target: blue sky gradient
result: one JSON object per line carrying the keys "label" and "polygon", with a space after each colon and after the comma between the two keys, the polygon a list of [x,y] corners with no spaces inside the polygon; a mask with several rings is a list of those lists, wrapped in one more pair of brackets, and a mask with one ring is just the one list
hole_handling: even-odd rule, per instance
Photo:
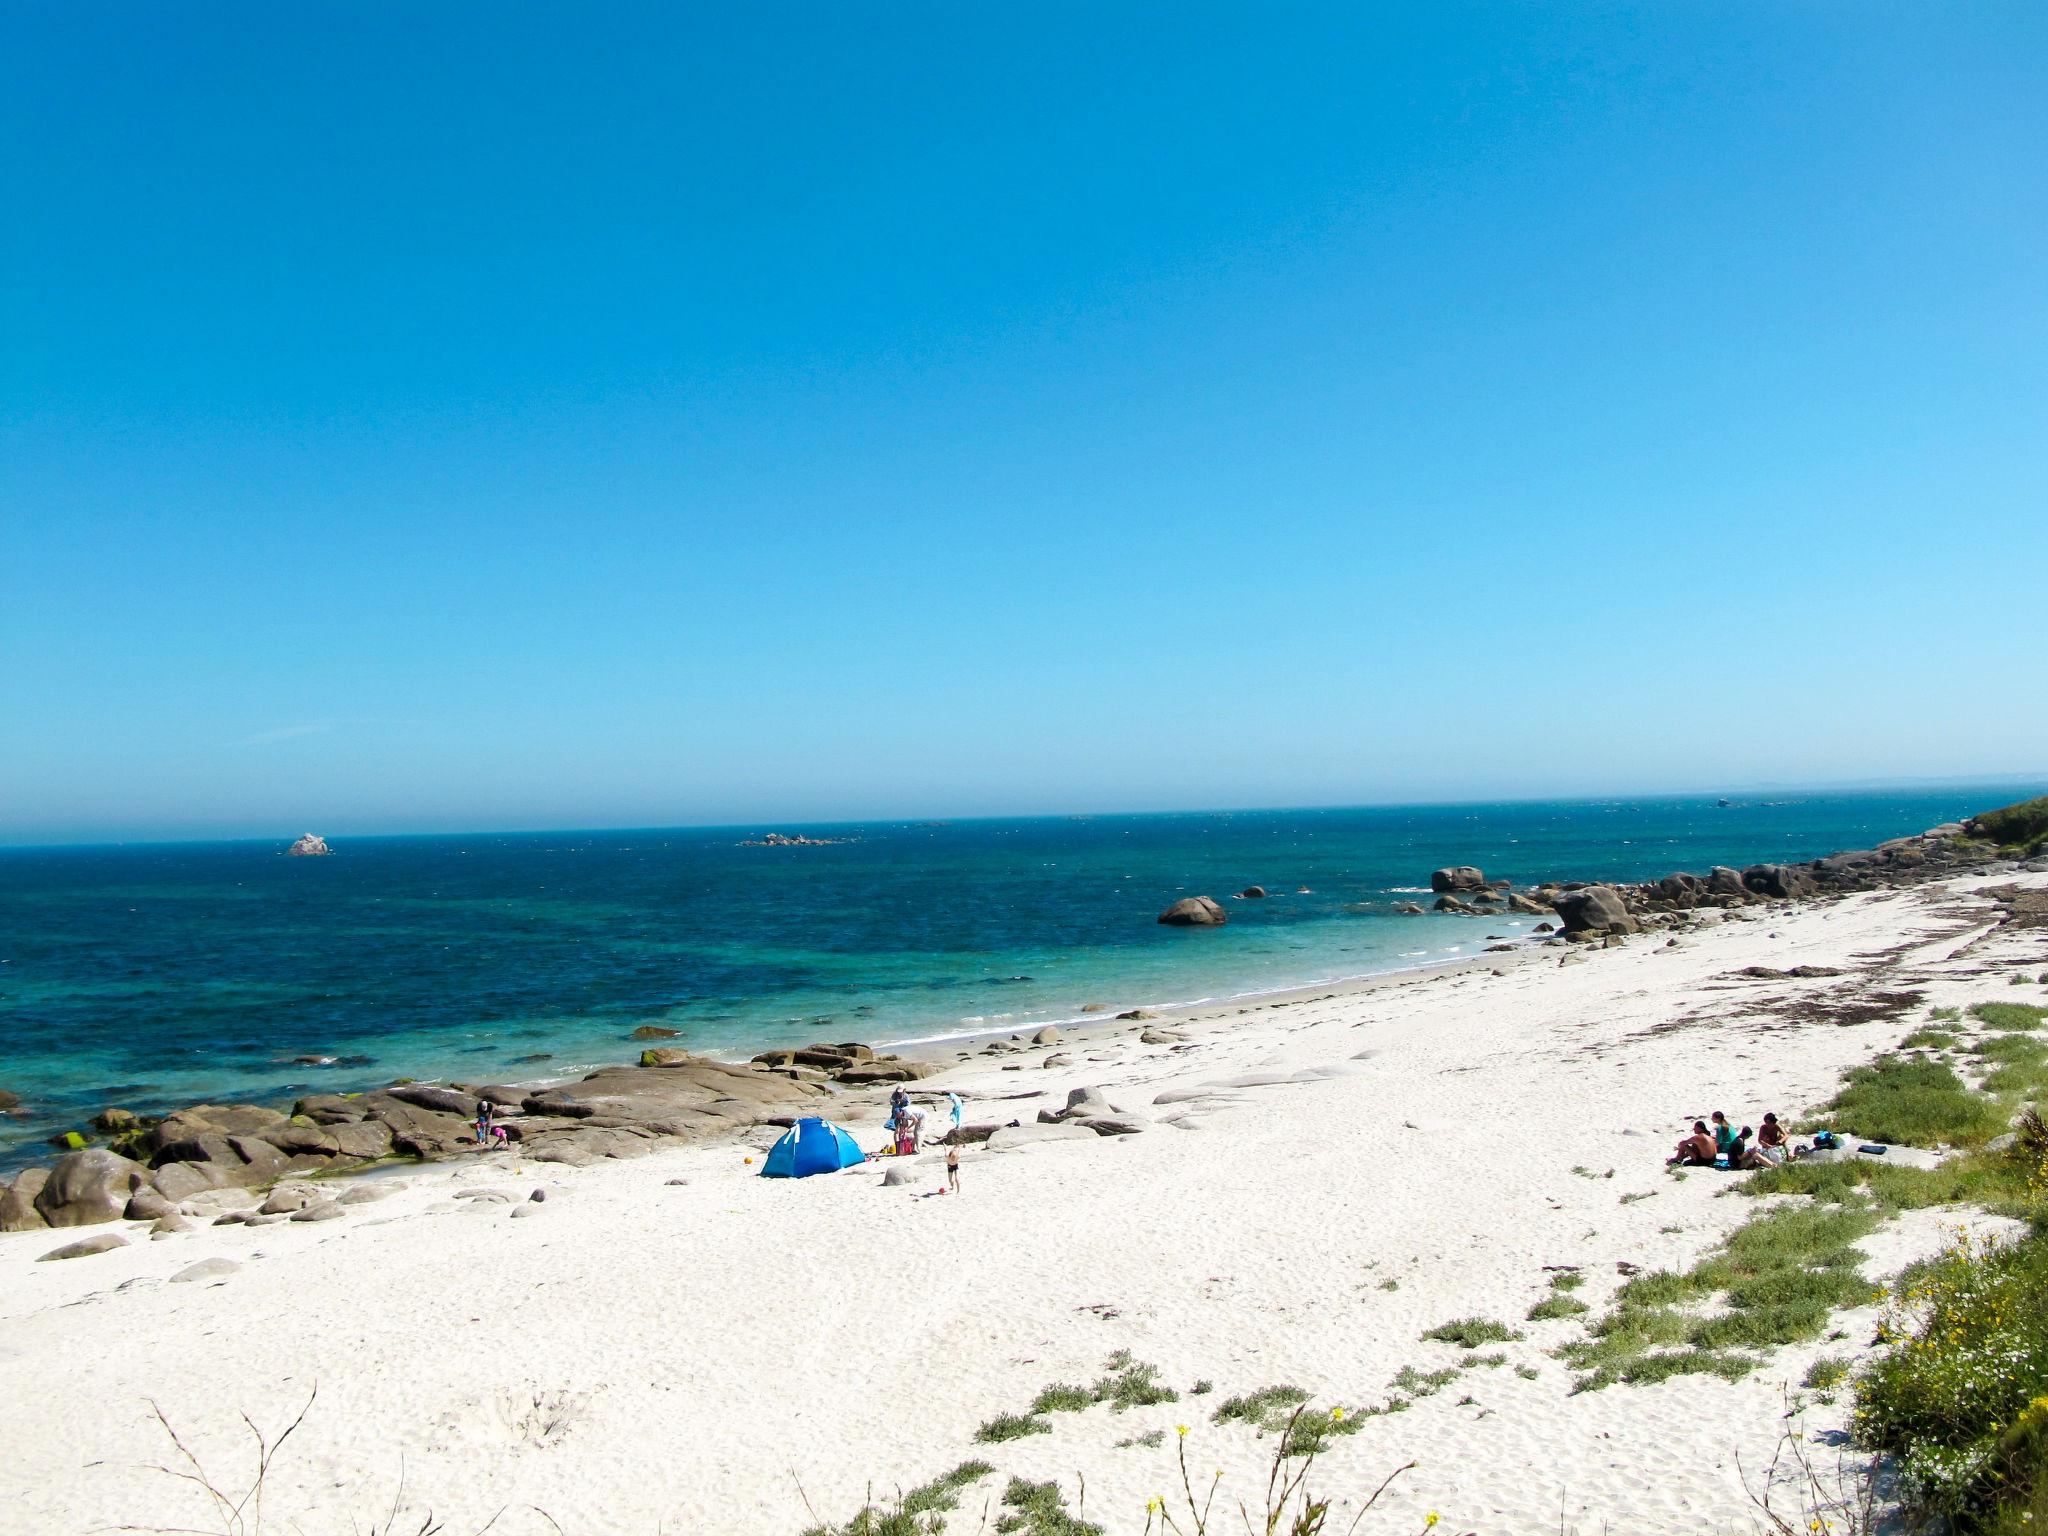
{"label": "blue sky gradient", "polygon": [[2048,770],[2039,584],[2048,563],[2048,12],[2033,4],[1418,5],[1410,7],[549,6],[9,6],[0,51],[0,840],[391,831],[1420,800]]}

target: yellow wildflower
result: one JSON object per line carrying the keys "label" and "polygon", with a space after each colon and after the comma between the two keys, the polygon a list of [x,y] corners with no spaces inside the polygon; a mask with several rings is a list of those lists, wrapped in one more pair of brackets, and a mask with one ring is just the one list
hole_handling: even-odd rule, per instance
{"label": "yellow wildflower", "polygon": [[1185,1424],[1176,1425],[1177,1436],[1184,1437],[1189,1433],[1189,1426]]}

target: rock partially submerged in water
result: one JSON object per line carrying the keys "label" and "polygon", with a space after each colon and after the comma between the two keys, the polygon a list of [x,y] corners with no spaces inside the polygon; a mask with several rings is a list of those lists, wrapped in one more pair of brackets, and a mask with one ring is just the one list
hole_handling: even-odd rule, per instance
{"label": "rock partially submerged in water", "polygon": [[287,855],[295,857],[322,856],[328,855],[332,852],[324,838],[315,834],[309,833],[302,836],[287,849]]}
{"label": "rock partially submerged in water", "polygon": [[1469,866],[1441,867],[1431,873],[1430,882],[1432,891],[1439,893],[1459,893],[1485,891],[1490,888],[1480,868]]}
{"label": "rock partially submerged in water", "polygon": [[1161,913],[1156,921],[1160,924],[1175,926],[1212,926],[1226,924],[1227,918],[1226,911],[1212,898],[1205,895],[1179,899]]}

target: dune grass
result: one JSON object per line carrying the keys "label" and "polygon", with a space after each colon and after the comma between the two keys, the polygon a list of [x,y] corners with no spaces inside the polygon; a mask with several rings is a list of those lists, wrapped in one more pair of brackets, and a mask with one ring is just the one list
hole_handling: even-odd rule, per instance
{"label": "dune grass", "polygon": [[965,1462],[938,1478],[901,1496],[891,1508],[865,1507],[844,1526],[817,1525],[805,1532],[803,1536],[929,1536],[944,1529],[943,1515],[956,1509],[962,1490],[995,1470],[990,1464],[977,1460]]}
{"label": "dune grass", "polygon": [[[1024,1414],[1001,1414],[980,1426],[975,1435],[977,1443],[999,1443],[1051,1431],[1047,1415],[1063,1412],[1080,1412],[1105,1401],[1116,1414],[1132,1408],[1177,1401],[1180,1394],[1157,1380],[1157,1366],[1135,1360],[1128,1351],[1118,1351],[1106,1362],[1105,1373],[1090,1388],[1068,1383],[1051,1383],[1040,1390]],[[1198,1390],[1208,1390],[1206,1381]]]}
{"label": "dune grass", "polygon": [[1929,1148],[1939,1145],[1976,1146],[2005,1130],[2007,1116],[1997,1103],[1973,1092],[1945,1062],[1887,1055],[1848,1073],[1843,1087],[1826,1108],[1803,1124],[1804,1129],[1833,1127],[1876,1142]]}
{"label": "dune grass", "polygon": [[1900,1050],[1920,1049],[1931,1050],[1944,1050],[1953,1048],[1960,1043],[1960,1037],[1948,1031],[1932,1028],[1921,1028],[1908,1035],[1901,1043]]}
{"label": "dune grass", "polygon": [[1277,1429],[1294,1408],[1308,1401],[1310,1393],[1288,1383],[1260,1389],[1252,1393],[1229,1398],[1213,1412],[1212,1423],[1224,1424],[1234,1421],[1243,1422],[1260,1429]]}
{"label": "dune grass", "polygon": [[1526,1314],[1526,1320],[1536,1322],[1560,1319],[1583,1314],[1589,1310],[1587,1304],[1568,1294],[1554,1294],[1533,1305]]}
{"label": "dune grass", "polygon": [[[1593,1325],[1586,1339],[1567,1345],[1559,1354],[1580,1374],[1574,1390],[1595,1390],[1617,1382],[1648,1383],[1683,1374],[1713,1374],[1736,1380],[1754,1368],[1757,1353],[1821,1334],[1833,1310],[1868,1299],[1870,1288],[1856,1272],[1863,1255],[1852,1245],[1879,1223],[1875,1203],[1850,1190],[1839,1205],[1787,1205],[1761,1213],[1733,1232],[1723,1248],[1685,1272],[1655,1271],[1633,1277],[1617,1293],[1611,1310]],[[1718,1300],[1723,1310],[1704,1310]]]}
{"label": "dune grass", "polygon": [[2031,1004],[2003,1002],[1978,1002],[1969,1009],[1970,1016],[1989,1029],[2005,1031],[2028,1031],[2040,1028],[2048,1018],[2048,1007]]}
{"label": "dune grass", "polygon": [[1068,1511],[1064,1497],[1055,1481],[1033,1482],[1012,1476],[1001,1499],[1007,1512],[996,1521],[995,1530],[1000,1533],[1019,1533],[1023,1536],[1104,1536],[1104,1528]]}

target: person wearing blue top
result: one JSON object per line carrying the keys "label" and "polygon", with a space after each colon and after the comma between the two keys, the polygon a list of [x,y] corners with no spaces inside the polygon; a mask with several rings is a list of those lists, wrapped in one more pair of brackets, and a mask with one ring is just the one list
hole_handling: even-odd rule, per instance
{"label": "person wearing blue top", "polygon": [[1726,1156],[1731,1155],[1739,1138],[1731,1128],[1724,1113],[1716,1109],[1711,1115],[1712,1131],[1717,1156]]}

